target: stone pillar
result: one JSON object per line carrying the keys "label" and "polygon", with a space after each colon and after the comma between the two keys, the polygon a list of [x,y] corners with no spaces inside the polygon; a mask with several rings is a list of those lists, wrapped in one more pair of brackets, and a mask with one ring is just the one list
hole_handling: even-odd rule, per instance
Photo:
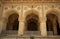
{"label": "stone pillar", "polygon": [[47,36],[47,31],[46,24],[46,20],[44,19],[42,19],[40,25],[41,35],[43,36]]}
{"label": "stone pillar", "polygon": [[0,23],[0,35],[2,31],[2,25],[3,25],[1,20]]}
{"label": "stone pillar", "polygon": [[0,23],[0,32],[1,34],[3,30],[4,31],[6,27],[5,22],[6,24],[6,19],[5,18],[1,18]]}
{"label": "stone pillar", "polygon": [[19,21],[19,25],[18,36],[22,36],[24,33],[24,21]]}

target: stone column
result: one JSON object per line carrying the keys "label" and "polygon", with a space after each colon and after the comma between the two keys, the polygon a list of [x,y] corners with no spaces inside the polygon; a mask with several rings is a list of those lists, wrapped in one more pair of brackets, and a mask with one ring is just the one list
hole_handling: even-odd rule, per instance
{"label": "stone column", "polygon": [[2,24],[3,25],[1,20],[0,23],[0,35],[2,31],[2,26],[3,28]]}
{"label": "stone column", "polygon": [[0,33],[5,30],[7,29],[5,29],[6,27],[5,23],[7,22],[5,18],[1,18],[0,23]]}
{"label": "stone column", "polygon": [[43,19],[41,19],[40,28],[42,37],[43,36],[47,36],[47,30],[46,25],[46,21],[43,17]]}
{"label": "stone column", "polygon": [[22,36],[24,33],[24,21],[19,21],[19,25],[18,36]]}

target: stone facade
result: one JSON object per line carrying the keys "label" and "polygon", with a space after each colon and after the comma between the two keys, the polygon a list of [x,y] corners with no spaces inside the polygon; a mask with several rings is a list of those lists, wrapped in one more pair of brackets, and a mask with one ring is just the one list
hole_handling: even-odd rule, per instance
{"label": "stone facade", "polygon": [[[59,26],[60,28],[60,3],[52,2],[47,3],[49,2],[44,3],[46,2],[42,3],[44,2],[39,3],[41,2],[37,3],[33,3],[35,2],[30,3],[32,2],[26,3],[28,2],[24,3],[26,2],[22,3],[24,2],[18,3],[13,2],[11,3],[12,2],[6,3],[8,2],[0,2],[0,34],[2,31],[6,31],[7,21],[8,23],[8,18],[10,15],[15,13],[19,15],[18,19],[19,23],[18,32],[19,37],[20,35],[24,35],[25,23],[26,19],[25,19],[27,15],[31,14],[31,13],[35,14],[39,17],[39,21],[38,19],[40,25],[39,26],[39,31],[41,32],[41,36],[47,36],[47,30],[46,26],[47,28],[46,23],[47,19],[46,15],[52,13],[50,14],[55,14],[56,15],[58,19]],[[57,29],[54,29],[54,33],[56,30]]]}

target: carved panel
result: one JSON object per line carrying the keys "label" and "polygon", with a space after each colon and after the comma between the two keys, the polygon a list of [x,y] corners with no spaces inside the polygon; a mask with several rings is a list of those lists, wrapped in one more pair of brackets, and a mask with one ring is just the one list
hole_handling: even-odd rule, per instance
{"label": "carved panel", "polygon": [[16,2],[60,2],[60,0],[3,0],[5,3],[6,1],[13,2],[11,1]]}

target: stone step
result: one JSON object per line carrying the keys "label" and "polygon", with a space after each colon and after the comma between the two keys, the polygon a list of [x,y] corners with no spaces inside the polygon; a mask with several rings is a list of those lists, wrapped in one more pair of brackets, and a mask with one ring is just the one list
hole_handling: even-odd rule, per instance
{"label": "stone step", "polygon": [[[3,37],[1,38],[0,39],[33,39],[30,37]],[[60,37],[34,37],[34,39],[60,39]]]}
{"label": "stone step", "polygon": [[35,36],[31,35],[33,36],[25,35],[21,36],[15,35],[2,35],[0,38],[1,39],[33,39],[31,38],[38,39],[60,39],[60,36],[44,36],[44,37],[36,35]]}
{"label": "stone step", "polygon": [[15,30],[14,31],[12,30],[7,30],[9,31],[3,31],[2,34],[17,34],[19,32]]}

